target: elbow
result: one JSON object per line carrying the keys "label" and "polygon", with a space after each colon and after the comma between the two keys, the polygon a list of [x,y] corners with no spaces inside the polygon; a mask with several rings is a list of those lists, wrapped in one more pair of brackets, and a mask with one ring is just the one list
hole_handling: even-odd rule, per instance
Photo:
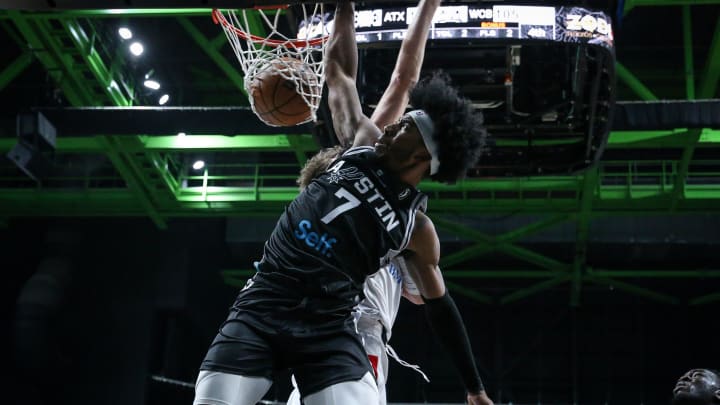
{"label": "elbow", "polygon": [[340,83],[347,77],[347,75],[340,63],[334,59],[330,60],[332,58],[326,58],[328,59],[325,64],[324,69],[325,80],[329,88],[330,87],[336,87]]}

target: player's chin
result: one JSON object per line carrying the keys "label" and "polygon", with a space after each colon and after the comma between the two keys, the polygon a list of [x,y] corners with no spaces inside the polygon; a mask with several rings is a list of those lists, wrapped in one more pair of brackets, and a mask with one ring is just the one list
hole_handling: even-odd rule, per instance
{"label": "player's chin", "polygon": [[694,395],[689,392],[684,390],[675,391],[672,401],[672,405],[694,405],[702,402]]}

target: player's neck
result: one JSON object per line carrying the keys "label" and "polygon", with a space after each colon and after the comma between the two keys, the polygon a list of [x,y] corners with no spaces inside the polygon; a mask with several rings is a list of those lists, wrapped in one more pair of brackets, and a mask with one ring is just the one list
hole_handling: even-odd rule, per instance
{"label": "player's neck", "polygon": [[428,169],[427,164],[420,163],[416,163],[412,165],[405,167],[397,173],[398,178],[403,182],[414,187],[417,187],[424,177]]}

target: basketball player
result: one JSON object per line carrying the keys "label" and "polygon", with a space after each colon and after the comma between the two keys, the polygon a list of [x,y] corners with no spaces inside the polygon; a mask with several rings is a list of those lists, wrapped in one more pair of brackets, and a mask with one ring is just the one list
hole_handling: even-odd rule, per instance
{"label": "basketball player", "polygon": [[[399,359],[392,348],[387,343],[391,337],[392,327],[398,313],[401,297],[405,296],[408,300],[416,304],[423,303],[416,286],[408,272],[406,263],[401,254],[393,258],[390,263],[366,279],[364,290],[365,299],[357,306],[354,312],[357,329],[372,366],[379,393],[379,404],[386,405],[386,392],[385,388],[388,374],[388,352],[402,365],[415,369],[429,382],[428,378],[420,371],[418,366],[409,364]],[[341,146],[323,149],[306,162],[297,181],[302,191],[314,179],[326,171],[334,161],[346,149]],[[286,405],[301,405],[300,394],[293,379],[294,388]]]}
{"label": "basketball player", "polygon": [[692,369],[679,378],[673,391],[673,396],[672,405],[713,405],[720,404],[720,375],[717,371],[708,369]]}
{"label": "basketball player", "polygon": [[[422,299],[407,271],[405,260],[399,255],[366,280],[364,288],[365,299],[358,305],[354,312],[358,332],[371,363],[378,388],[379,404],[386,405],[386,386],[389,368],[388,353],[392,353],[393,357],[402,365],[415,369],[428,381],[427,377],[418,368],[399,359],[392,348],[387,343],[391,336],[392,328],[399,309],[401,295],[416,304],[422,304]],[[420,0],[415,18],[403,39],[389,84],[370,118],[377,126],[381,128],[398,120],[407,107],[410,89],[418,82],[424,57],[424,52],[430,26],[434,15],[440,4],[440,0]],[[306,162],[298,179],[298,184],[302,190],[314,179],[326,171],[334,160],[348,148],[341,146],[322,150]],[[301,405],[300,395],[293,378],[294,389],[288,400],[287,405]]]}
{"label": "basketball player", "polygon": [[[414,188],[428,174],[438,181],[453,181],[462,176],[479,155],[484,133],[480,116],[474,115],[468,102],[459,98],[441,75],[415,87],[410,103],[428,110],[409,114],[401,123],[386,127],[385,135],[362,113],[354,80],[357,62],[352,3],[340,3],[336,9],[335,29],[331,37],[325,63],[335,131],[345,140],[354,138],[356,147],[349,149],[321,176],[296,197],[281,217],[267,242],[256,274],[240,293],[202,363],[196,387],[195,404],[254,405],[269,389],[274,371],[292,368],[306,405],[327,404],[364,405],[378,403],[378,394],[370,364],[354,328],[351,310],[362,300],[364,279],[401,251],[409,249],[427,312],[439,335],[461,371],[471,404],[492,404],[485,394],[475,368],[466,333],[457,309],[446,292],[437,268],[439,256],[437,235],[427,217],[419,213],[427,199]],[[427,138],[423,140],[419,125]]]}
{"label": "basketball player", "polygon": [[[329,103],[335,131],[341,143],[353,145],[330,169],[331,173],[341,170],[353,170],[345,164],[353,160],[348,156],[359,156],[362,163],[378,163],[381,168],[393,172],[406,185],[416,186],[426,176],[438,181],[452,182],[464,175],[469,166],[475,163],[484,145],[486,135],[480,114],[475,114],[469,101],[458,97],[457,92],[449,86],[447,77],[437,74],[415,86],[410,94],[409,102],[416,109],[404,115],[398,122],[385,126],[382,133],[372,120],[363,115],[356,86],[357,57],[353,19],[353,2],[339,2],[335,17],[335,28],[328,49],[325,66],[326,80],[329,91]],[[421,211],[416,211],[409,242],[405,247],[408,251],[413,279],[417,282],[430,321],[461,375],[468,393],[467,399],[470,404],[492,404],[481,384],[463,324],[454,302],[447,293],[439,268],[439,241],[432,222]],[[405,191],[397,195],[399,200]]]}

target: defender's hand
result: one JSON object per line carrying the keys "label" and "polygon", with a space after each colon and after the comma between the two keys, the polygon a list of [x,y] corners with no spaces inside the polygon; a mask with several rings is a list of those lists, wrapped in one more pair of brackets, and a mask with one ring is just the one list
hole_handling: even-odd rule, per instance
{"label": "defender's hand", "polygon": [[469,405],[494,405],[493,401],[487,396],[485,391],[481,391],[477,394],[467,394],[467,401]]}

